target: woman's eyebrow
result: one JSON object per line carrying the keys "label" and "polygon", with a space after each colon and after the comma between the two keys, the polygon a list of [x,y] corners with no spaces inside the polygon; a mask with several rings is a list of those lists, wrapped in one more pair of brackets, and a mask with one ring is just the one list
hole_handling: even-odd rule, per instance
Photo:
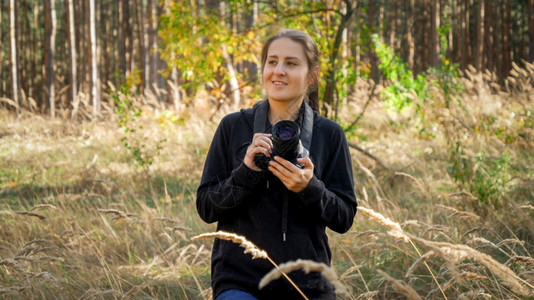
{"label": "woman's eyebrow", "polygon": [[[302,60],[298,57],[292,56],[288,56],[283,58],[286,60],[290,60],[293,59],[301,61],[299,60]],[[278,59],[279,58],[278,55],[269,55],[268,58],[274,58]]]}

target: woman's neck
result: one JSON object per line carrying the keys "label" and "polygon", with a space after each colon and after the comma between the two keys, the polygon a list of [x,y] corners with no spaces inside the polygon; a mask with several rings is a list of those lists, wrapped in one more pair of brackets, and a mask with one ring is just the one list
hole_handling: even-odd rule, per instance
{"label": "woman's neck", "polygon": [[273,101],[269,100],[269,110],[268,117],[271,124],[273,125],[282,120],[288,120],[295,121],[298,117],[299,112],[303,102],[303,99],[297,101],[287,101],[289,102]]}

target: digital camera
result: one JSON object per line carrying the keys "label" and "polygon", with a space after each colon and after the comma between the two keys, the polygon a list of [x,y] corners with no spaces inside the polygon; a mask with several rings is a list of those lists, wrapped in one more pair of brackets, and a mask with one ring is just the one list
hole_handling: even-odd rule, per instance
{"label": "digital camera", "polygon": [[262,152],[255,155],[254,160],[256,166],[263,170],[268,170],[269,162],[275,155],[281,157],[291,162],[299,168],[303,168],[304,166],[297,162],[297,158],[308,157],[308,152],[302,145],[300,138],[301,131],[297,123],[287,120],[277,122],[271,129],[272,136],[271,138],[273,145],[272,153],[270,157],[265,156]]}

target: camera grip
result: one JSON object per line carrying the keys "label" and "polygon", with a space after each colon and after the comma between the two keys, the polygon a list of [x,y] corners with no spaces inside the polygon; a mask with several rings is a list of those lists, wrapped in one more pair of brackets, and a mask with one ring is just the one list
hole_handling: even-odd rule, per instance
{"label": "camera grip", "polygon": [[254,162],[257,167],[263,170],[267,170],[269,165],[270,158],[265,155],[262,153],[257,153],[254,157]]}

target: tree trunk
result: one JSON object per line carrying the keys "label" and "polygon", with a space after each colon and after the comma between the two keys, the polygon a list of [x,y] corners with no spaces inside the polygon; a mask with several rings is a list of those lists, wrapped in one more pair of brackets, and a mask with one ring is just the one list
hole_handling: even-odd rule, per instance
{"label": "tree trunk", "polygon": [[401,19],[403,14],[400,8],[401,8],[402,4],[401,1],[394,1],[395,5],[394,6],[395,13],[394,14],[394,26],[393,33],[395,42],[394,43],[394,49],[399,50],[401,49],[402,32],[401,23]]}
{"label": "tree trunk", "polygon": [[414,10],[415,0],[406,0],[406,35],[406,39],[408,50],[407,62],[410,69],[414,71],[414,57],[415,53],[414,32]]}
{"label": "tree trunk", "polygon": [[503,79],[507,77],[511,69],[511,34],[511,0],[503,0],[505,1],[502,6],[501,36],[502,42],[501,40],[502,46],[502,72],[501,76]]}
{"label": "tree trunk", "polygon": [[433,0],[423,0],[422,7],[422,15],[423,17],[421,26],[422,30],[421,56],[421,71],[426,71],[428,67],[430,60],[431,47],[430,42],[431,44],[430,35],[431,28],[430,21],[431,15],[429,9],[429,1],[435,1]]}
{"label": "tree trunk", "polygon": [[528,61],[532,63],[534,63],[534,0],[528,0],[528,23],[529,43],[529,52]]}
{"label": "tree trunk", "polygon": [[[168,87],[170,90],[171,100],[174,105],[175,111],[181,111],[182,100],[180,91],[179,80],[179,71],[177,67],[173,65],[171,72],[170,78],[168,82],[169,83]],[[166,14],[170,14],[169,5],[169,0],[165,0]],[[176,53],[172,52],[171,55],[171,61],[174,61]]]}
{"label": "tree trunk", "polygon": [[[342,33],[342,60],[344,61],[342,69],[343,71],[343,77],[346,78],[348,77],[348,70],[349,68],[347,59],[350,55],[349,38],[348,30],[350,27],[350,21],[345,28]],[[346,102],[347,100],[348,91],[349,87],[348,88],[346,81],[341,88],[343,92],[343,99],[338,98],[335,105],[335,120],[338,116],[339,102],[341,101]],[[342,13],[346,15],[346,6],[343,2],[342,7]]]}
{"label": "tree trunk", "polygon": [[448,44],[451,49],[451,58],[453,62],[460,62],[460,53],[459,48],[461,40],[461,12],[458,0],[452,0],[452,4],[451,11],[452,12],[451,19],[451,23],[452,43]]}
{"label": "tree trunk", "polygon": [[[449,11],[451,12],[445,24],[449,24],[449,28],[448,32],[447,43],[446,57],[450,59],[454,62],[453,55],[453,47],[455,47],[454,35],[454,31],[453,31],[455,24],[454,25],[455,19],[454,13],[455,11],[455,4],[456,0],[450,0],[449,5]],[[444,6],[441,6],[441,11],[444,11]]]}
{"label": "tree trunk", "polygon": [[462,11],[462,42],[460,43],[462,46],[462,59],[461,63],[462,69],[466,69],[470,63],[471,59],[471,48],[470,27],[469,25],[470,21],[469,12],[470,4],[470,0],[463,0]]}
{"label": "tree trunk", "polygon": [[[245,31],[251,30],[257,21],[258,15],[258,0],[253,0],[252,5],[244,5],[244,13]],[[259,76],[259,69],[257,65],[254,61],[246,61],[242,64],[244,65],[243,72],[247,81],[254,82]]]}
{"label": "tree trunk", "polygon": [[357,76],[360,76],[361,53],[360,39],[361,37],[361,28],[360,24],[361,16],[360,10],[357,10],[355,18],[356,21],[352,23],[354,26],[355,30],[352,30],[353,34],[354,54],[354,61],[355,61],[354,65],[355,71]]}
{"label": "tree trunk", "polygon": [[160,100],[164,100],[164,97],[161,96],[161,90],[165,90],[165,79],[160,71],[167,69],[166,61],[161,58],[161,50],[160,46],[162,41],[158,34],[158,29],[160,25],[159,21],[163,11],[162,2],[158,0],[159,1],[155,1],[155,9],[153,13],[153,26],[155,41],[153,49],[154,68],[153,71],[155,75],[153,84],[159,89],[158,93],[160,96]]}
{"label": "tree trunk", "polygon": [[[101,14],[101,7],[102,1],[95,0],[95,6],[93,19],[94,21],[95,32],[95,36],[94,41],[95,39],[96,53],[96,63],[97,69],[96,67],[97,73],[96,71],[97,77],[97,91],[99,100],[99,104],[101,97],[100,98],[101,86],[101,69],[102,61],[101,45],[99,37],[101,36],[101,29],[100,29],[102,22],[99,22]],[[100,111],[100,103],[99,105],[99,113]]]}
{"label": "tree trunk", "polygon": [[74,8],[75,14],[75,20],[78,20],[77,25],[75,27],[75,36],[77,37],[76,42],[77,61],[78,69],[77,75],[78,89],[79,93],[87,94],[87,82],[86,78],[87,72],[87,62],[86,58],[87,54],[87,49],[86,45],[87,41],[85,32],[87,21],[85,10],[86,5],[84,4],[87,2],[82,3],[78,1],[73,1]]}
{"label": "tree trunk", "polygon": [[431,1],[431,34],[430,51],[429,56],[430,60],[429,62],[430,66],[437,68],[440,64],[440,57],[439,59],[440,51],[440,36],[438,30],[440,26],[440,0]]}
{"label": "tree trunk", "polygon": [[141,74],[140,74],[142,82],[139,87],[140,88],[140,92],[142,95],[146,91],[147,83],[146,69],[147,65],[146,60],[146,50],[145,35],[146,31],[145,24],[145,14],[144,9],[143,0],[136,0],[137,29],[138,55],[138,69],[140,70]]}
{"label": "tree trunk", "polygon": [[491,0],[484,0],[485,11],[484,26],[485,27],[484,32],[484,46],[486,50],[483,64],[485,69],[489,70],[493,74],[495,71],[494,57],[495,55],[495,44],[493,39],[494,35],[494,12],[492,2]]}
{"label": "tree trunk", "polygon": [[[227,47],[225,43],[221,44],[222,50],[222,54],[225,62],[229,77],[230,92],[231,92],[233,100],[233,110],[236,111],[239,109],[240,103],[240,88],[238,83],[237,76],[232,60],[229,54],[228,55]],[[220,17],[222,21],[222,26],[226,26],[224,19],[225,4],[222,0],[219,4],[219,9]]]}
{"label": "tree trunk", "polygon": [[100,19],[100,26],[97,32],[100,32],[100,40],[101,42],[98,47],[101,54],[98,58],[104,63],[100,63],[100,70],[101,82],[106,82],[110,79],[110,75],[114,72],[113,65],[112,53],[110,48],[110,44],[114,41],[109,37],[112,35],[111,22],[114,17],[112,7],[113,9],[113,2],[102,1],[99,7],[100,7],[98,15]]}
{"label": "tree trunk", "polygon": [[93,108],[93,117],[97,118],[100,112],[100,106],[99,85],[97,63],[97,51],[96,28],[96,10],[95,4],[96,0],[90,0],[89,3],[90,8],[89,9],[90,20],[89,21],[90,30],[91,68],[91,96]]}
{"label": "tree trunk", "polygon": [[45,0],[45,50],[46,48],[45,57],[45,95],[44,99],[48,100],[50,112],[51,117],[55,117],[55,103],[54,74],[54,65],[55,47],[56,23],[55,4],[55,0]]}
{"label": "tree trunk", "polygon": [[398,12],[397,5],[397,1],[393,1],[393,3],[391,3],[391,7],[388,7],[387,10],[388,10],[387,14],[389,21],[389,46],[393,49],[395,49],[395,43],[396,25],[396,21],[398,18],[397,16]]}
{"label": "tree trunk", "polygon": [[230,78],[229,82],[233,100],[233,110],[236,111],[239,109],[240,103],[240,89],[237,78],[237,75],[234,68],[232,60],[229,54],[228,53],[226,44],[222,44],[222,51],[223,57],[225,61],[227,70],[228,70],[228,74]]}
{"label": "tree trunk", "polygon": [[[0,95],[6,95],[5,83],[7,82],[6,78],[4,78],[4,51],[0,49]],[[4,8],[3,3],[4,2],[0,3],[0,16],[4,15],[3,14]],[[0,41],[4,41],[4,34],[3,30],[0,30]],[[4,28],[2,26],[2,17],[0,17],[0,28]]]}
{"label": "tree trunk", "polygon": [[73,0],[66,0],[65,4],[66,6],[67,17],[68,25],[68,45],[70,57],[69,58],[69,66],[70,64],[69,77],[70,84],[71,100],[73,109],[71,115],[72,119],[76,116],[78,109],[79,103],[77,95],[78,91],[77,86],[77,61],[76,40],[75,29],[74,16],[75,18],[74,11]]}
{"label": "tree trunk", "polygon": [[29,43],[31,43],[27,47],[30,51],[28,58],[30,66],[30,74],[29,84],[30,86],[28,90],[28,96],[34,98],[36,94],[36,86],[38,85],[36,81],[37,75],[37,49],[41,49],[37,47],[37,33],[38,15],[39,17],[38,10],[38,5],[34,5],[31,12],[28,11],[29,16],[28,19],[33,19],[34,28],[33,28]]}
{"label": "tree trunk", "polygon": [[85,32],[85,43],[84,41],[85,51],[84,63],[86,66],[85,78],[86,92],[88,97],[92,99],[91,94],[92,96],[92,58],[91,29],[92,25],[91,16],[90,11],[91,13],[91,3],[97,0],[84,0],[85,6],[85,24],[84,28]]}
{"label": "tree trunk", "polygon": [[118,7],[119,13],[118,43],[119,67],[120,74],[129,75],[129,69],[127,65],[128,60],[127,58],[128,54],[129,34],[129,25],[128,0],[119,0]]}
{"label": "tree trunk", "polygon": [[334,95],[336,82],[335,77],[337,68],[336,64],[339,54],[339,52],[342,40],[343,32],[347,26],[355,11],[350,1],[344,1],[346,5],[346,13],[342,17],[340,22],[337,28],[336,34],[329,61],[329,66],[326,77],[327,81],[324,95],[323,100],[323,106],[325,118],[329,116],[330,112],[329,110],[333,107],[334,101]]}
{"label": "tree trunk", "polygon": [[149,51],[149,80],[148,85],[154,94],[158,92],[155,90],[156,86],[158,53],[157,38],[157,5],[154,0],[149,0],[148,2],[147,15],[149,19],[148,21],[149,27],[148,34],[149,42],[148,46],[150,50]]}
{"label": "tree trunk", "polygon": [[15,4],[15,0],[9,0],[9,33],[10,43],[11,65],[11,76],[12,84],[13,100],[16,106],[17,114],[20,114],[21,97],[20,84],[19,74],[18,69],[18,56],[16,44],[16,15],[15,11],[16,9]]}
{"label": "tree trunk", "polygon": [[385,10],[383,1],[377,1],[378,9],[378,26],[377,28],[379,33],[379,37],[381,41],[383,41],[387,46],[386,37],[386,30],[388,28],[384,25],[386,25],[384,21],[385,19]]}
{"label": "tree trunk", "polygon": [[143,54],[144,76],[144,84],[145,92],[149,91],[151,82],[150,77],[151,72],[150,55],[150,35],[151,25],[150,18],[153,5],[153,1],[149,0],[147,3],[147,7],[146,14],[144,14],[143,35],[143,45],[146,50]]}
{"label": "tree trunk", "polygon": [[[28,79],[27,68],[27,58],[29,47],[26,47],[26,44],[29,33],[29,25],[28,18],[23,17],[21,18],[15,18],[18,22],[17,26],[17,43],[19,59],[19,70],[20,88],[21,92],[26,92],[26,97],[28,91],[27,87],[29,84]],[[17,13],[18,15],[25,16],[28,14],[28,6],[27,0],[19,0],[19,5]]]}
{"label": "tree trunk", "polygon": [[483,71],[484,40],[484,22],[485,10],[484,1],[480,0],[478,3],[477,17],[476,24],[476,42],[475,49],[474,64],[475,68],[479,71]]}
{"label": "tree trunk", "polygon": [[[380,72],[378,68],[378,64],[379,64],[377,55],[372,46],[372,41],[369,50],[368,55],[370,63],[370,77],[376,84],[380,79]],[[375,34],[376,26],[376,1],[370,1],[369,4],[368,11],[367,16],[368,14],[368,22],[367,22],[370,34]],[[328,104],[326,96],[323,100],[323,107],[326,109],[327,108],[324,104]],[[333,95],[333,91],[327,91],[332,93]],[[325,111],[325,115],[329,112]],[[328,80],[327,82],[327,88],[328,86]],[[325,91],[325,95],[328,93]],[[333,88],[333,86],[330,87]]]}

